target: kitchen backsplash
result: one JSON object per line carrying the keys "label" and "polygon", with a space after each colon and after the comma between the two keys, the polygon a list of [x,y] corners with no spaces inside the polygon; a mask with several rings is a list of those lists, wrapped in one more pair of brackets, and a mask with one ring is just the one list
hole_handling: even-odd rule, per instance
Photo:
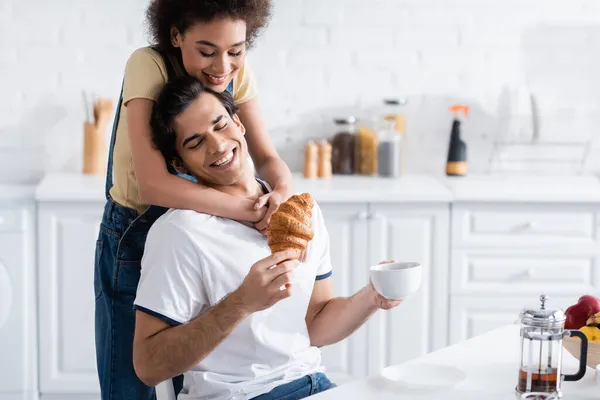
{"label": "kitchen backsplash", "polygon": [[[443,173],[451,122],[448,106],[457,102],[471,105],[471,118],[463,124],[463,138],[467,141],[470,167],[472,172],[489,172],[502,160],[536,158],[541,168],[566,170],[581,162],[584,171],[600,171],[600,140],[595,140],[600,121],[600,1],[588,0],[275,0],[274,19],[249,56],[259,83],[261,105],[272,136],[280,152],[293,170],[300,171],[306,139],[328,137],[333,133],[332,118],[354,115],[359,118],[371,115],[385,97],[406,97],[408,149],[407,171]],[[0,4],[0,88],[0,180],[33,180],[45,171],[81,170],[83,103],[83,89],[117,100],[125,61],[132,50],[147,43],[143,16],[147,1],[3,0]],[[539,135],[539,141],[555,143],[539,150],[527,145],[533,135]],[[501,147],[506,142],[524,143],[517,147]],[[533,95],[537,112],[533,114],[529,94]]]}

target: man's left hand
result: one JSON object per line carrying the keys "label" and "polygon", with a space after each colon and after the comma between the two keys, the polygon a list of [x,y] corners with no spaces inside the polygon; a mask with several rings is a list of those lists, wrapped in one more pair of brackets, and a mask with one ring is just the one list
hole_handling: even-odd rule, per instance
{"label": "man's left hand", "polygon": [[[370,279],[369,284],[369,289],[372,293],[372,297],[373,305],[380,309],[385,310],[389,310],[399,305],[403,300],[391,300],[387,299],[377,292]],[[394,260],[387,261],[383,261],[378,264],[394,263]]]}
{"label": "man's left hand", "polygon": [[267,211],[265,215],[262,220],[255,224],[256,229],[260,231],[264,235],[266,235],[268,225],[271,217],[274,212],[278,209],[279,205],[289,199],[293,193],[292,191],[286,188],[275,188],[273,191],[262,196],[256,201],[255,205],[255,209],[257,210],[267,205]]}

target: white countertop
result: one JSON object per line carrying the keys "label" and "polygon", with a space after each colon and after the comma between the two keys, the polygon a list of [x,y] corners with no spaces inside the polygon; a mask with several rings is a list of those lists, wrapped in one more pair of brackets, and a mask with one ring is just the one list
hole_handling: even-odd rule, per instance
{"label": "white countertop", "polygon": [[474,175],[463,177],[443,177],[438,179],[451,190],[454,202],[572,202],[600,202],[600,180],[593,176],[528,176],[506,175]]}
{"label": "white countertop", "polygon": [[[336,176],[329,180],[308,180],[299,175],[294,175],[294,187],[297,192],[310,192],[318,202],[364,202],[368,201],[379,202],[450,202],[452,193],[442,184],[430,176],[410,176],[400,179],[389,179],[374,177],[346,176]],[[105,201],[104,193],[105,177],[79,174],[75,173],[53,173],[44,177],[37,189],[36,195],[38,200],[47,201]]]}
{"label": "white countertop", "polygon": [[96,201],[101,202],[105,201],[105,185],[106,177],[103,175],[88,175],[76,173],[53,173],[45,176],[37,187],[36,194],[37,199],[43,201]]}
{"label": "white countertop", "polygon": [[[314,400],[371,399],[387,400],[410,399],[478,400],[487,399],[516,399],[515,389],[520,358],[520,340],[519,333],[520,325],[510,325],[489,332],[485,334],[405,363],[404,366],[415,366],[425,364],[431,364],[455,367],[465,372],[468,377],[457,386],[440,390],[422,388],[418,389],[405,387],[401,383],[377,376],[354,382],[347,383],[314,396]],[[595,381],[595,369],[587,368],[585,377],[575,382],[562,382],[563,399],[576,400],[600,399],[600,390]],[[578,361],[564,349],[563,354],[563,373],[572,374],[578,370]]]}
{"label": "white countertop", "polygon": [[446,186],[433,177],[425,175],[410,175],[400,178],[390,178],[359,176],[334,176],[330,179],[305,179],[302,175],[297,174],[293,175],[294,189],[298,192],[310,192],[317,201],[324,202],[444,202],[451,202],[452,194]]}
{"label": "white countertop", "polygon": [[[334,176],[330,179],[324,180],[319,179],[311,180],[304,179],[301,174],[294,174],[294,184],[296,192],[310,192],[318,202],[414,202],[419,203],[446,202],[566,202],[573,203],[600,202],[600,180],[593,176],[519,176],[477,175],[462,177],[430,176],[426,175],[409,175],[398,179],[360,176]],[[37,187],[36,196],[39,201],[104,201],[104,191],[105,177],[70,173],[52,173],[45,176]]]}

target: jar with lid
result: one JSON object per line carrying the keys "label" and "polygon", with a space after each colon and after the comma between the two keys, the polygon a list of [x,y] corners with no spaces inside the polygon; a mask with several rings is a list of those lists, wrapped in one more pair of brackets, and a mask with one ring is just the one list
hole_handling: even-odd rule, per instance
{"label": "jar with lid", "polygon": [[379,126],[379,118],[375,117],[361,118],[361,122],[357,127],[357,145],[358,149],[357,166],[357,173],[366,176],[372,176],[377,175],[377,163],[378,141],[377,130]]}
{"label": "jar with lid", "polygon": [[380,176],[387,177],[397,177],[401,175],[402,159],[402,139],[401,135],[396,129],[396,118],[386,118],[383,122],[383,128],[379,134],[378,152],[377,156],[378,166],[378,172]]}
{"label": "jar with lid", "polygon": [[357,139],[356,118],[352,116],[348,117],[334,119],[335,127],[335,134],[331,140],[332,154],[331,152],[332,174],[350,175],[356,173],[358,164],[357,159]]}
{"label": "jar with lid", "polygon": [[401,160],[400,175],[404,174],[406,170],[406,164],[407,156],[406,151],[408,144],[406,133],[406,118],[404,114],[403,107],[408,104],[408,99],[404,98],[387,98],[383,100],[384,104],[383,109],[383,120],[394,120],[396,132],[400,135],[402,144],[401,149]]}

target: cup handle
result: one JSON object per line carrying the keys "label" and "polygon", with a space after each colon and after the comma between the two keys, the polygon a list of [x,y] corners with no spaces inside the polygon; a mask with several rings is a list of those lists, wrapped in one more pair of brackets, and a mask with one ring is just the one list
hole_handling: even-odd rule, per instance
{"label": "cup handle", "polygon": [[569,375],[564,375],[564,381],[577,381],[581,379],[585,376],[586,371],[588,342],[587,338],[584,333],[578,330],[568,330],[564,332],[569,336],[576,336],[581,339],[579,363],[579,369],[577,373]]}

